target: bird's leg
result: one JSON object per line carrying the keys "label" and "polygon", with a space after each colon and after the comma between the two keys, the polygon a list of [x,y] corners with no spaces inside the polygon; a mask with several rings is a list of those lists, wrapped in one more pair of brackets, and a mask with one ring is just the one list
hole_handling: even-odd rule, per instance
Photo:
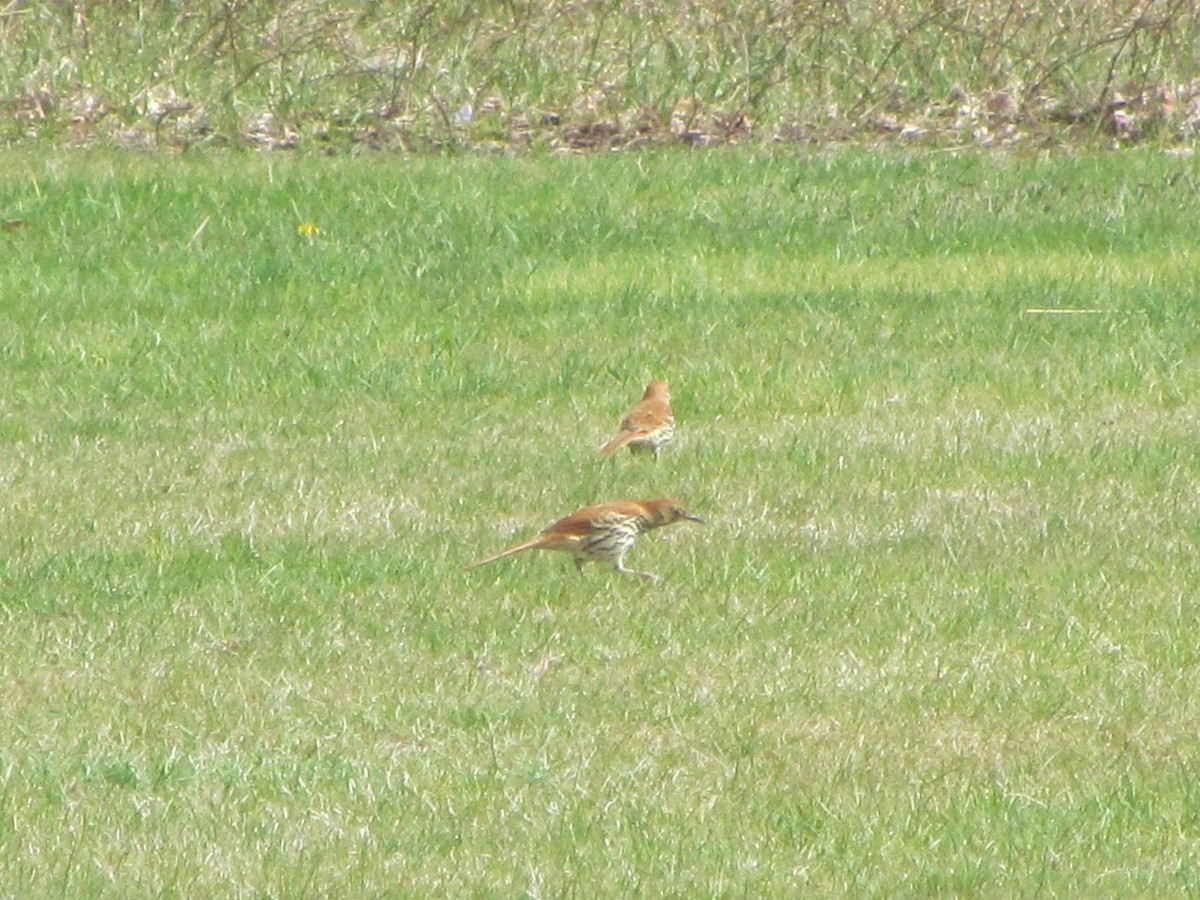
{"label": "bird's leg", "polygon": [[574,562],[579,573],[581,577],[583,577],[585,560],[580,557],[575,557]]}
{"label": "bird's leg", "polygon": [[616,571],[623,574],[634,575],[651,582],[658,580],[658,576],[652,573],[633,570],[624,566],[623,562],[623,558],[619,558],[613,562]]}

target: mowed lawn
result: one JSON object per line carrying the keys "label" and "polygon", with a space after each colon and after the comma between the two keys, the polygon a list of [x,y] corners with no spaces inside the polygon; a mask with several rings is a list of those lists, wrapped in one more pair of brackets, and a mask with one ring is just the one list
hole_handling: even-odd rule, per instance
{"label": "mowed lawn", "polygon": [[[483,158],[27,155],[0,156],[0,503],[0,896],[421,896],[1186,895],[1200,890],[1200,370],[1200,173],[1195,160],[1148,151],[1017,156],[848,150]],[[705,518],[643,536],[628,563],[663,576],[653,585],[548,553],[527,553],[466,573],[462,567],[591,502],[672,494]],[[593,454],[653,376],[671,380],[679,432],[660,460]]]}

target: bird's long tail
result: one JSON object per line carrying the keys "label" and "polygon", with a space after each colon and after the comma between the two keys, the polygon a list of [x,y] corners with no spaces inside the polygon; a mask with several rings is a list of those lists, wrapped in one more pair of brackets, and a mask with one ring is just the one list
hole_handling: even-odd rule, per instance
{"label": "bird's long tail", "polygon": [[463,570],[469,570],[490,563],[526,550],[533,549],[541,545],[543,538],[540,536],[538,537],[514,546],[508,548],[489,556],[470,563],[465,566]]}
{"label": "bird's long tail", "polygon": [[599,454],[611,453],[623,447],[631,441],[643,435],[642,432],[626,430],[621,432],[598,448],[596,452]]}

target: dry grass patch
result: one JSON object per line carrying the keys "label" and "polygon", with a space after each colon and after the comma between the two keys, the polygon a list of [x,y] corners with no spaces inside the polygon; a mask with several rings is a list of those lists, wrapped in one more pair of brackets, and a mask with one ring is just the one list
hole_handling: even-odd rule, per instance
{"label": "dry grass patch", "polygon": [[101,140],[139,149],[237,143],[263,148],[550,148],[578,151],[674,143],[696,146],[757,140],[810,142],[859,138],[999,146],[1068,141],[1190,141],[1198,125],[1195,3],[1153,0],[1139,4],[1074,3],[1046,9],[1000,1],[886,0],[863,4],[757,2],[730,7],[704,0],[677,3],[411,4],[283,0],[267,3],[197,2],[184,7],[161,0],[122,5],[10,3],[0,18],[0,89],[10,142],[90,143]]}

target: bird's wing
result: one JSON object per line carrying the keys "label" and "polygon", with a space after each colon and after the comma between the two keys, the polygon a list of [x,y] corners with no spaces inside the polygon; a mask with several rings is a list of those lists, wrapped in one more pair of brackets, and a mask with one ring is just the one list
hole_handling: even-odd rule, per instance
{"label": "bird's wing", "polygon": [[593,534],[597,527],[638,517],[643,511],[637,503],[630,501],[616,501],[586,507],[554,523],[543,531],[544,536],[553,536],[564,541],[571,541]]}
{"label": "bird's wing", "polygon": [[669,406],[660,402],[651,401],[640,404],[630,411],[621,424],[622,430],[640,433],[648,433],[668,423],[673,423],[673,417]]}

